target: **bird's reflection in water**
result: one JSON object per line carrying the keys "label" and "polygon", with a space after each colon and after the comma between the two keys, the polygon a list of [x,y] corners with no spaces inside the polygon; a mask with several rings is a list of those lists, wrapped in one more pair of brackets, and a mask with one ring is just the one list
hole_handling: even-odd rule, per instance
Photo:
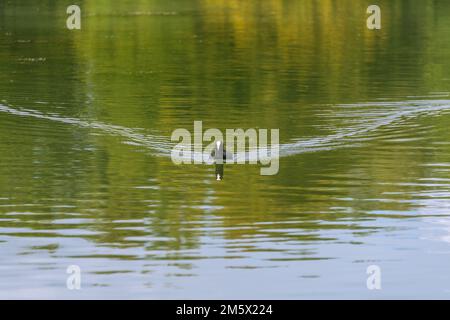
{"label": "bird's reflection in water", "polygon": [[224,166],[225,165],[216,163],[215,166],[215,176],[217,181],[223,180],[224,172]]}

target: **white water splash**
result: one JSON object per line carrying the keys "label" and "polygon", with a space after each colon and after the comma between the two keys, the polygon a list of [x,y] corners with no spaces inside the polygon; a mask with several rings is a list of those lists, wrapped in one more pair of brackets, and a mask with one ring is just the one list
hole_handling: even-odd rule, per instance
{"label": "white water splash", "polygon": [[[354,146],[370,139],[369,134],[380,128],[416,118],[420,116],[434,116],[450,110],[450,100],[416,100],[414,101],[386,102],[338,105],[333,107],[338,110],[342,110],[342,114],[334,113],[330,114],[335,117],[349,117],[358,119],[357,123],[345,128],[339,129],[333,134],[324,136],[299,139],[280,145],[279,157],[285,157],[310,152],[316,152]],[[153,151],[154,155],[170,157],[171,151],[175,144],[171,142],[169,137],[155,135],[141,134],[136,129],[75,118],[67,117],[56,114],[46,114],[35,110],[23,109],[17,109],[0,104],[0,112],[8,113],[16,116],[29,117],[63,123],[70,125],[97,130],[110,135],[126,138],[126,143],[141,146]],[[247,162],[252,161],[258,161],[260,154],[270,155],[270,150],[261,148],[235,154],[233,159]],[[190,158],[196,160],[207,159],[208,157],[201,153],[191,152]],[[271,155],[273,158],[278,155]]]}
{"label": "white water splash", "polygon": [[16,109],[9,107],[0,104],[0,112],[5,112],[16,116],[29,117],[46,120],[53,121],[90,129],[98,130],[106,134],[114,136],[120,136],[128,139],[128,143],[148,148],[156,153],[156,155],[163,155],[170,156],[170,151],[173,145],[164,137],[153,135],[146,135],[138,133],[136,129],[102,123],[97,121],[90,121],[76,118],[66,117],[56,114],[46,114],[35,110],[23,109]]}
{"label": "white water splash", "polygon": [[[337,130],[337,132],[333,134],[321,137],[316,137],[304,139],[299,139],[291,143],[284,144],[280,146],[280,157],[295,155],[302,153],[337,149],[337,148],[353,146],[356,143],[370,140],[368,134],[376,131],[377,129],[416,118],[420,116],[435,116],[445,111],[450,111],[450,101],[446,100],[422,100],[420,101],[392,102],[393,103],[371,103],[340,105],[335,107],[346,109],[351,109],[351,113],[347,112],[340,115],[341,117],[350,116],[353,118],[359,115],[359,123],[350,127]],[[338,116],[335,112],[332,116]],[[363,111],[359,110],[363,107]]]}

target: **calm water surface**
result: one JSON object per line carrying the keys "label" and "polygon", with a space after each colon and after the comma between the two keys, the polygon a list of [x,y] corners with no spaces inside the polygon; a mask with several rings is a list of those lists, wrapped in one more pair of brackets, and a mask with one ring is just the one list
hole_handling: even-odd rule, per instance
{"label": "calm water surface", "polygon": [[[367,31],[365,10],[370,3],[350,1],[121,1],[116,3],[79,1],[82,12],[82,31],[70,31],[65,28],[66,3],[37,4],[31,1],[0,1],[0,298],[450,298],[450,3],[446,1],[381,1],[383,23],[381,31]],[[259,176],[259,165],[226,166],[224,181],[215,181],[213,165],[177,166],[170,161],[170,133],[177,128],[193,129],[193,120],[202,120],[205,128],[279,128],[281,148],[280,171],[276,176]],[[382,291],[369,291],[366,286],[366,268],[377,264],[382,270]],[[78,265],[82,271],[82,291],[66,289],[67,266]]]}

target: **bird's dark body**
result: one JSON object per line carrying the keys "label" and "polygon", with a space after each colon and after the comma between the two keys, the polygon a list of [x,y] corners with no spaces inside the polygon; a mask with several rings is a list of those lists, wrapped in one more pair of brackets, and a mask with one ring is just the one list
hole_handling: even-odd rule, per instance
{"label": "bird's dark body", "polygon": [[215,149],[211,152],[211,156],[214,160],[215,166],[216,166],[215,170],[215,174],[216,180],[221,180],[223,179],[224,171],[224,164],[226,160],[230,160],[233,158],[231,154],[226,152],[226,151],[223,146],[223,142],[221,141],[217,141],[216,144]]}

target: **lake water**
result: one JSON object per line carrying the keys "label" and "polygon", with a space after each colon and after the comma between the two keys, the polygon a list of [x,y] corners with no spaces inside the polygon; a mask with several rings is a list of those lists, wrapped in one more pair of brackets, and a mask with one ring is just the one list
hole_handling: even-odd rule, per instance
{"label": "lake water", "polygon": [[[377,1],[382,11],[382,30],[367,30],[367,3],[351,1],[161,1],[77,1],[82,11],[82,30],[66,29],[66,3],[37,4],[30,1],[0,1],[0,298],[130,298],[145,299],[240,298],[298,299],[321,298],[450,298],[450,1]],[[216,182],[212,165],[173,165],[170,156],[170,135],[177,127],[192,130],[194,121],[203,121],[203,128],[276,128],[280,130],[280,167],[278,175],[260,176],[260,165],[226,165],[224,180]],[[381,290],[368,290],[366,268],[376,264],[381,272]],[[81,290],[68,290],[66,284],[70,264],[81,268]]]}

